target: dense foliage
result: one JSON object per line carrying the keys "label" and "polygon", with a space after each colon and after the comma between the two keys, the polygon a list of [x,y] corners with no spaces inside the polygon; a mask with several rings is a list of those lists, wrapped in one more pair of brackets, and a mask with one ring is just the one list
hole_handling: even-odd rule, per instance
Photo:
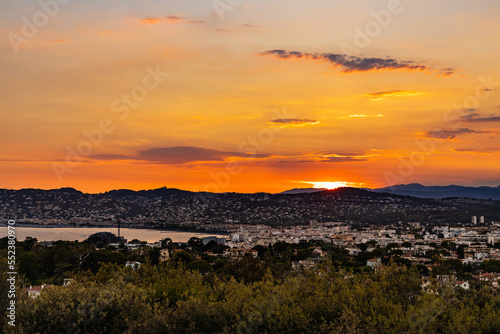
{"label": "dense foliage", "polygon": [[[448,242],[436,245],[428,255],[431,261],[428,265],[414,264],[400,256],[397,243],[378,248],[373,242],[358,245],[362,252],[355,256],[336,246],[319,242],[292,244],[279,242],[270,247],[256,246],[253,253],[228,257],[229,249],[212,241],[206,244],[196,237],[181,246],[166,239],[161,248],[170,250],[170,259],[164,263],[159,260],[160,249],[143,245],[133,251],[123,245],[117,247],[79,242],[58,241],[49,247],[37,243],[35,239],[28,238],[16,246],[19,276],[16,309],[16,329],[5,325],[5,316],[0,322],[7,332],[18,333],[449,333],[500,333],[500,295],[499,290],[472,280],[473,272],[500,272],[500,261],[489,260],[475,266],[465,265],[458,259],[444,259],[440,257],[461,247]],[[5,310],[7,265],[5,238],[0,240],[0,272],[3,276],[0,282],[0,306]],[[45,283],[56,285],[43,291],[38,298],[30,298],[23,290],[26,286]],[[471,290],[457,289],[450,275],[470,280]],[[366,266],[366,260],[379,257],[384,266],[375,272]],[[141,261],[141,266],[136,270],[123,266],[127,260]],[[309,269],[293,265],[303,261],[315,265]],[[63,278],[73,278],[69,286],[62,286]],[[319,249],[324,253],[320,258],[316,253]],[[450,277],[445,281],[437,277]]]}
{"label": "dense foliage", "polygon": [[114,264],[103,264],[95,275],[89,271],[78,273],[68,287],[56,286],[48,289],[37,298],[31,298],[22,293],[18,298],[17,323],[16,333],[450,333],[498,333],[500,329],[500,295],[490,287],[483,286],[467,291],[433,281],[423,290],[420,274],[414,269],[395,265],[389,266],[378,272],[351,273],[336,269],[326,262],[311,270],[292,272],[282,279],[276,279],[268,270],[259,281],[247,282],[230,277],[221,278],[212,273],[204,274],[186,269],[183,265],[169,262],[153,266],[145,263],[137,271]]}

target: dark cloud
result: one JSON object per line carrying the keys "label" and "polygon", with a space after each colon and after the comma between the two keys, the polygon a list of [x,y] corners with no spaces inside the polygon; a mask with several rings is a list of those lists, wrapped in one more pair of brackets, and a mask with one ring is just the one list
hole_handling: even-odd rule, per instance
{"label": "dark cloud", "polygon": [[137,156],[142,159],[167,164],[180,164],[199,161],[223,161],[225,158],[236,155],[233,153],[209,149],[194,147],[169,147],[167,148],[155,148],[139,151]]}
{"label": "dark cloud", "polygon": [[[135,154],[128,155],[112,154],[91,155],[89,159],[110,161],[117,160],[125,160],[138,161],[142,163],[173,165],[179,165],[198,162],[217,162],[226,161],[231,158],[236,158],[252,160],[253,159],[263,159],[267,158],[273,160],[277,163],[330,163],[353,162],[361,162],[370,160],[366,157],[367,152],[358,152],[352,151],[339,153],[323,152],[319,152],[301,155],[282,156],[262,154],[254,154],[235,152],[230,152],[204,148],[187,146],[180,146],[176,147],[153,148],[140,150]],[[285,157],[286,161],[275,161],[279,157]],[[253,162],[260,162],[258,160]]]}
{"label": "dark cloud", "polygon": [[[281,50],[270,50],[260,53],[264,56],[275,56],[282,59],[289,59],[293,58],[298,59],[306,59],[324,61],[330,63],[334,67],[340,67],[342,72],[346,73],[355,72],[359,72],[375,70],[391,70],[402,69],[414,71],[432,71],[432,69],[424,65],[417,64],[413,61],[400,61],[390,58],[377,58],[373,57],[367,58],[353,56],[349,56],[344,54],[324,53],[307,53],[296,51],[291,51]],[[454,69],[446,68],[448,69],[439,70],[441,76],[450,75],[454,73]]]}
{"label": "dark cloud", "polygon": [[136,155],[130,156],[109,154],[103,155],[98,155],[90,156],[90,158],[97,160],[137,160],[148,161],[152,163],[163,164],[182,164],[194,162],[200,162],[223,161],[229,158],[239,157],[242,158],[263,158],[268,157],[268,155],[262,154],[249,154],[234,152],[228,152],[210,149],[195,147],[181,146],[179,147],[154,148],[138,151]]}
{"label": "dark cloud", "polygon": [[497,116],[493,114],[489,115],[485,117],[477,117],[481,115],[477,113],[475,113],[473,114],[467,115],[462,118],[463,121],[468,122],[499,122],[500,120],[500,116]]}
{"label": "dark cloud", "polygon": [[441,70],[440,71],[440,76],[449,76],[455,74],[457,71],[451,68],[446,68]]}
{"label": "dark cloud", "polygon": [[317,124],[320,122],[316,120],[304,119],[275,119],[270,121],[270,123],[272,123],[282,125],[293,125],[297,126],[308,125],[312,125]]}
{"label": "dark cloud", "polygon": [[466,128],[459,128],[461,129],[451,130],[437,130],[431,131],[426,133],[426,136],[431,138],[448,139],[453,139],[457,137],[458,135],[472,133],[482,133],[485,131],[478,131]]}
{"label": "dark cloud", "polygon": [[[462,120],[466,121],[470,119],[480,115],[481,114],[475,113],[471,113],[473,114],[469,114],[462,117]],[[473,110],[469,110],[469,112],[473,112],[475,110],[471,109]]]}

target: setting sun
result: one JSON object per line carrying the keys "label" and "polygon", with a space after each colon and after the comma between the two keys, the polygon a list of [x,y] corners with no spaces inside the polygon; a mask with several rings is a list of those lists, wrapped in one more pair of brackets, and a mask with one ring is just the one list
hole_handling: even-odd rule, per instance
{"label": "setting sun", "polygon": [[310,184],[315,188],[322,188],[331,190],[334,189],[341,187],[358,187],[362,185],[363,184],[351,182],[335,181],[331,182],[331,181],[322,182],[310,181],[302,181],[299,183],[305,183]]}

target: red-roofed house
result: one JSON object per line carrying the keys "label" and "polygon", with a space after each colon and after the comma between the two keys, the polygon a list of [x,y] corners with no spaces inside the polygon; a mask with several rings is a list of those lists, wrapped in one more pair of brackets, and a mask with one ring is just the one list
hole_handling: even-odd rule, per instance
{"label": "red-roofed house", "polygon": [[40,286],[31,286],[25,290],[27,291],[29,296],[33,298],[34,298],[38,297],[41,293],[42,290],[46,289],[51,287],[53,285],[48,285],[44,284]]}
{"label": "red-roofed house", "polygon": [[375,270],[376,269],[380,267],[381,267],[381,259],[379,258],[368,259],[366,265],[371,268]]}

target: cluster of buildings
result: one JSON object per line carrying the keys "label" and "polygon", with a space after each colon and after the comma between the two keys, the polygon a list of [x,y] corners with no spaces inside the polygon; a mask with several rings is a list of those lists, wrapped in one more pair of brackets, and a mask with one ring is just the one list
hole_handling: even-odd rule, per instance
{"label": "cluster of buildings", "polygon": [[350,225],[338,222],[322,223],[311,221],[310,225],[304,225],[285,228],[275,228],[263,225],[238,225],[237,230],[233,230],[227,245],[243,248],[251,248],[257,245],[267,246],[279,242],[296,243],[314,240],[321,241],[348,248],[358,244],[370,242],[384,248],[390,244],[409,243],[413,246],[418,246],[424,250],[434,243],[446,241],[453,242],[458,245],[464,245],[474,250],[479,256],[484,257],[482,252],[477,251],[477,249],[486,249],[488,244],[493,246],[500,244],[500,223],[494,223],[486,227],[460,227],[438,226],[431,227],[414,222],[403,226],[401,224],[381,226],[373,226],[352,230]]}

